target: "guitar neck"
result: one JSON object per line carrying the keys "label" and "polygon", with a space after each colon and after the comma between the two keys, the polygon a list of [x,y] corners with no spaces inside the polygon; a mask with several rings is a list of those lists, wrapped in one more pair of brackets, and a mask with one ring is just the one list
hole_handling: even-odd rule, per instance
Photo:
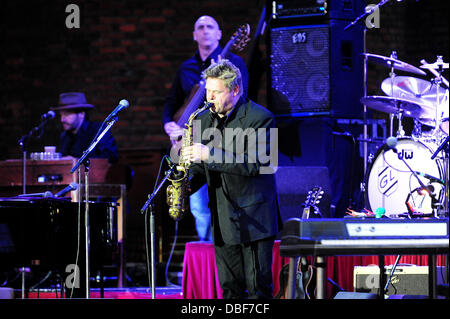
{"label": "guitar neck", "polygon": [[303,210],[302,219],[309,219],[311,207],[310,206],[306,206]]}
{"label": "guitar neck", "polygon": [[205,97],[206,93],[205,85],[205,81],[201,81],[198,85],[197,91],[195,93],[188,102],[183,113],[180,117],[177,123],[180,127],[184,127],[184,124],[188,122],[189,117],[198,107],[203,101]]}

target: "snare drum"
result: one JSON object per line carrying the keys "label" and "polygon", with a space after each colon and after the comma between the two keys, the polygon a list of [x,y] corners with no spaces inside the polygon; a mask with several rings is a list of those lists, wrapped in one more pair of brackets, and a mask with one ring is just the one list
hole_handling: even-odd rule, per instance
{"label": "snare drum", "polygon": [[[408,138],[403,138],[398,141],[396,153],[386,145],[383,145],[377,152],[374,159],[368,168],[365,179],[366,185],[366,207],[374,212],[379,207],[385,208],[386,212],[386,216],[391,217],[408,212],[405,202],[412,196],[408,196],[420,187],[420,183],[402,160],[403,158],[413,171],[425,176],[418,176],[424,185],[433,185],[435,195],[440,199],[443,192],[444,185],[440,182],[443,178],[443,171],[441,163],[437,160],[431,160],[433,152],[429,147],[422,143]],[[425,200],[423,198],[414,205],[422,212],[428,214],[433,213],[431,197]],[[431,180],[430,177],[435,177],[437,180]]]}

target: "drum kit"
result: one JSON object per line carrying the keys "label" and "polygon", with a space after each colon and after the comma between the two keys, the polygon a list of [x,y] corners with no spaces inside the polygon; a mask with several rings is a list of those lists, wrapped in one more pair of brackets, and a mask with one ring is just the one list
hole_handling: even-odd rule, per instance
{"label": "drum kit", "polygon": [[[369,165],[366,171],[364,180],[366,199],[366,204],[370,210],[374,211],[380,208],[384,209],[386,217],[448,217],[448,203],[449,181],[448,175],[449,159],[448,153],[449,129],[448,119],[449,107],[449,84],[442,74],[444,70],[449,69],[449,63],[444,63],[442,56],[438,56],[435,63],[427,63],[423,59],[419,68],[399,60],[395,51],[388,57],[367,53],[363,54],[366,60],[382,65],[390,69],[389,77],[382,81],[381,90],[387,95],[373,96],[364,96],[360,102],[366,107],[390,115],[390,125],[389,132],[391,137],[395,137],[395,145],[387,143],[378,149],[376,154],[368,159]],[[394,73],[398,70],[422,76],[427,75],[426,70],[434,75],[431,81],[409,76],[398,76]],[[402,122],[405,117],[412,118],[414,122],[414,128],[410,136],[405,135]],[[393,132],[395,119],[398,124],[397,132]]]}

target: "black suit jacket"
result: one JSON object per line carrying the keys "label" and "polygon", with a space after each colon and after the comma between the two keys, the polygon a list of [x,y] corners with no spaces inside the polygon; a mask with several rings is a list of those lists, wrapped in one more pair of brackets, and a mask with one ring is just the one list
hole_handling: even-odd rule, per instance
{"label": "black suit jacket", "polygon": [[270,134],[275,127],[274,115],[265,108],[251,101],[241,98],[224,123],[216,128],[217,122],[208,110],[197,116],[198,121],[193,127],[198,127],[195,142],[201,137],[201,143],[210,146],[211,160],[207,163],[193,163],[190,168],[192,189],[194,190],[206,181],[208,185],[214,243],[223,242],[229,244],[247,243],[276,235],[280,229],[281,222],[278,205],[278,198],[275,181],[274,171],[269,168],[270,164],[275,164],[266,155],[277,151],[276,147],[270,151]]}

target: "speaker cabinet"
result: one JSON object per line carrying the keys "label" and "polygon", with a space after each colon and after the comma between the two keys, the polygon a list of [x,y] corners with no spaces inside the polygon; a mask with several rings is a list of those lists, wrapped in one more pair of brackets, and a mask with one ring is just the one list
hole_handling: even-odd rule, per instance
{"label": "speaker cabinet", "polygon": [[[397,266],[392,277],[386,294],[389,295],[428,295],[428,266]],[[356,266],[354,269],[354,289],[356,292],[377,293],[379,286],[379,266]],[[438,266],[436,270],[437,284],[447,281],[447,277],[446,272],[443,266]],[[387,266],[385,269],[386,278],[388,278],[391,272],[392,266]]]}
{"label": "speaker cabinet", "polygon": [[[323,217],[330,217],[331,195],[331,190],[329,172],[327,167],[313,166],[308,167],[300,166],[285,167],[279,166],[275,176],[279,198],[279,203],[281,215],[283,223],[290,218],[301,218],[303,211],[305,201],[309,191],[313,188],[317,186],[321,187],[324,192],[323,196],[318,205],[317,205]],[[319,217],[312,214],[310,218]]]}
{"label": "speaker cabinet", "polygon": [[351,22],[344,20],[331,19],[320,21],[316,24],[279,25],[279,23],[271,27],[268,45],[269,49],[270,65],[268,72],[268,101],[269,107],[276,116],[329,116],[345,118],[361,118],[363,107],[359,101],[363,94],[363,60],[361,54],[363,50],[363,34],[362,27],[358,26],[343,30]]}

